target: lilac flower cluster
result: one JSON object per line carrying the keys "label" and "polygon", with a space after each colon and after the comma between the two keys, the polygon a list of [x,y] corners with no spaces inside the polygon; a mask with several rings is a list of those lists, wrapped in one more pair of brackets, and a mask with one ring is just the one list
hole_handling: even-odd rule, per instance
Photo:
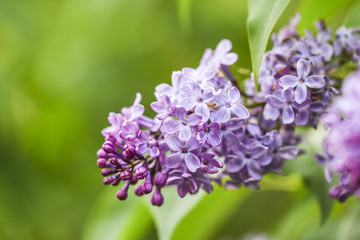
{"label": "lilac flower cluster", "polygon": [[360,116],[360,108],[357,107],[360,102],[360,69],[347,77],[344,81],[342,87],[342,96],[335,99],[331,107],[323,114],[321,119],[325,126],[331,129],[329,134],[325,140],[323,145],[325,156],[315,155],[318,162],[325,165],[325,175],[328,182],[333,182],[333,173],[340,174],[339,182],[340,184],[331,188],[329,192],[330,196],[336,198],[341,202],[345,201],[350,195],[356,194],[360,199],[360,126],[359,122]]}
{"label": "lilac flower cluster", "polygon": [[209,193],[213,190],[212,182],[220,183],[226,178],[225,187],[230,188],[245,186],[251,188],[259,188],[258,184],[264,174],[270,171],[280,173],[285,161],[295,159],[300,151],[296,146],[301,139],[294,134],[295,127],[301,125],[317,126],[321,113],[328,104],[333,95],[339,93],[333,85],[338,82],[329,76],[330,72],[341,64],[337,60],[341,54],[357,60],[359,39],[355,31],[340,28],[337,33],[337,40],[331,41],[331,32],[321,21],[317,25],[318,33],[316,37],[308,30],[302,39],[296,32],[296,26],[299,20],[298,15],[288,27],[273,35],[274,48],[265,54],[260,71],[259,79],[260,91],[256,91],[252,77],[245,81],[245,91],[240,93],[239,84],[228,67],[236,62],[238,55],[231,52],[232,46],[230,40],[222,40],[214,51],[210,49],[206,50],[197,68],[186,68],[172,73],[171,84],[160,84],[155,89],[156,101],[149,106],[156,114],[155,118],[144,117],[144,107],[140,103],[141,97],[139,93],[132,107],[122,109],[120,113],[110,113],[108,120],[111,125],[102,131],[106,141],[98,152],[98,166],[102,168],[105,184],[117,185],[124,182],[117,195],[120,200],[126,200],[130,185],[135,185],[135,194],[139,196],[152,193],[151,201],[153,205],[162,206],[164,199],[160,189],[175,184],[180,197],[196,193],[201,189]]}

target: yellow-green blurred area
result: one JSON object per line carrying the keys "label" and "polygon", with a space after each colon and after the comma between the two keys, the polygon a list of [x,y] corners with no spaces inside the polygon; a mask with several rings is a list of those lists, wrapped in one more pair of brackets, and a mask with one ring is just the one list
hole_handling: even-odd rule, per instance
{"label": "yellow-green blurred area", "polygon": [[[108,125],[107,118],[109,112],[119,112],[122,107],[131,105],[137,92],[141,92],[146,112],[151,115],[149,105],[154,99],[153,93],[156,85],[163,82],[170,83],[171,72],[186,67],[196,67],[206,47],[215,48],[220,39],[227,38],[233,42],[234,50],[240,56],[236,66],[250,69],[250,58],[245,26],[247,13],[246,1],[232,0],[199,0],[195,1],[147,0],[18,0],[10,1],[2,0],[0,6],[0,146],[1,153],[0,170],[0,239],[90,239],[89,235],[84,234],[84,227],[88,226],[89,216],[96,216],[94,208],[99,207],[99,198],[104,190],[112,191],[103,203],[111,206],[111,210],[121,215],[126,203],[116,200],[116,190],[103,185],[100,170],[96,165],[96,152],[104,141],[100,131]],[[221,225],[217,225],[216,234],[207,239],[233,239],[225,237],[238,236],[249,231],[265,232],[271,228],[270,222],[276,221],[279,229],[283,218],[296,205],[302,205],[302,199],[312,222],[318,224],[319,212],[313,203],[314,199],[309,200],[303,190],[287,192],[274,189],[258,192],[239,208],[233,201],[234,210],[228,209],[223,213]],[[145,209],[146,226],[137,231],[138,221],[129,225],[139,237],[157,239],[155,225],[144,205],[136,210]],[[293,1],[277,25],[276,29],[285,24],[305,2],[317,1]],[[206,229],[207,225],[200,225],[194,216],[175,231],[175,238],[179,231],[184,233],[195,224]],[[331,21],[346,7],[337,9],[335,14],[324,13]],[[200,216],[203,212],[211,212],[212,206],[209,202],[209,208],[197,210]],[[230,195],[250,191],[242,189],[230,193],[229,199],[237,199]],[[202,239],[195,234],[191,239]],[[217,217],[215,213],[207,219]],[[228,205],[225,198],[222,205]],[[121,228],[112,222],[111,226]],[[130,196],[127,203],[135,198]],[[334,26],[341,24],[335,21]]]}

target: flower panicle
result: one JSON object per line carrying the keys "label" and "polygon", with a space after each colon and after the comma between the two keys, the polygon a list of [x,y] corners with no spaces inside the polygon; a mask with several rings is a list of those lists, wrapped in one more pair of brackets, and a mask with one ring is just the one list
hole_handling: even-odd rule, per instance
{"label": "flower panicle", "polygon": [[[174,71],[171,77],[171,84],[160,84],[155,89],[155,101],[149,106],[157,115],[153,118],[145,116],[139,92],[131,108],[123,108],[120,113],[110,113],[108,119],[110,126],[101,131],[106,140],[97,153],[98,159],[97,164],[102,170],[104,184],[118,185],[122,181],[122,186],[117,195],[120,200],[125,200],[132,185],[137,196],[152,194],[151,203],[156,206],[161,206],[165,200],[161,192],[162,188],[172,185],[176,186],[180,197],[196,193],[201,189],[209,193],[213,191],[213,182],[222,184],[225,178],[225,188],[237,188],[243,185],[249,188],[258,188],[263,175],[269,172],[281,173],[282,166],[286,161],[295,159],[300,152],[297,146],[301,138],[294,133],[296,126],[317,126],[321,115],[338,91],[336,87],[337,81],[329,74],[341,65],[333,65],[337,58],[347,56],[349,61],[358,58],[360,42],[357,32],[338,29],[336,40],[331,41],[331,31],[322,24],[317,24],[319,33],[315,37],[309,30],[302,39],[296,32],[297,17],[290,25],[272,36],[274,47],[264,55],[259,76],[260,91],[256,92],[252,76],[244,82],[245,91],[240,91],[241,86],[232,74],[229,66],[234,64],[238,58],[236,53],[231,52],[232,44],[228,39],[221,40],[215,50],[207,49],[204,54],[197,69],[186,67],[179,71]],[[343,34],[349,34],[355,39],[350,42],[343,40]],[[334,196],[343,190],[332,190]]]}

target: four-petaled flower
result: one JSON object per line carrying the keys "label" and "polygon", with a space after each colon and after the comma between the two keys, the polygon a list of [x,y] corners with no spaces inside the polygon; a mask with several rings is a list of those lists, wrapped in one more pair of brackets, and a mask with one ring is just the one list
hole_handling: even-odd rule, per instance
{"label": "four-petaled flower", "polygon": [[311,68],[311,66],[310,62],[302,59],[300,59],[297,63],[297,75],[299,76],[290,75],[286,75],[280,78],[279,81],[281,86],[285,88],[288,87],[296,88],[295,91],[295,101],[300,104],[301,103],[305,101],[308,95],[308,91],[307,87],[317,89],[321,88],[325,85],[325,81],[323,77],[318,75],[314,75],[308,76],[310,72]]}

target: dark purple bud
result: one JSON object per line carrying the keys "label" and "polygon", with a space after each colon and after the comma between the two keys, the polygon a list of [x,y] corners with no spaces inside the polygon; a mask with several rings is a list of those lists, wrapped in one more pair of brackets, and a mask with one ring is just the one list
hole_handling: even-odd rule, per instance
{"label": "dark purple bud", "polygon": [[127,180],[131,179],[131,175],[129,171],[127,170],[123,170],[125,171],[121,172],[120,177],[122,180]]}
{"label": "dark purple bud", "polygon": [[130,181],[126,181],[123,186],[121,190],[119,190],[117,194],[117,198],[120,200],[126,200],[128,195],[127,193],[130,183]]}
{"label": "dark purple bud", "polygon": [[103,176],[107,176],[111,174],[113,174],[117,171],[110,169],[102,169],[101,172]]}
{"label": "dark purple bud", "polygon": [[162,172],[158,172],[155,177],[154,182],[157,187],[161,188],[165,186],[166,184],[167,179],[168,177],[166,173]]}
{"label": "dark purple bud", "polygon": [[114,180],[114,182],[113,180],[111,184],[114,186],[116,186],[120,183],[121,179],[122,178],[118,178]]}
{"label": "dark purple bud", "polygon": [[146,167],[143,166],[138,168],[135,171],[135,172],[137,179],[143,179],[148,175],[148,171]]}
{"label": "dark purple bud", "polygon": [[135,189],[135,193],[137,196],[141,196],[145,194],[143,193],[141,185],[139,187],[138,185]]}
{"label": "dark purple bud", "polygon": [[161,193],[159,188],[157,187],[156,186],[155,191],[151,198],[151,203],[155,206],[159,206],[159,207],[163,204],[164,200],[163,195]]}
{"label": "dark purple bud", "polygon": [[102,158],[101,158],[97,160],[97,164],[100,168],[104,168],[105,167],[107,163],[106,159]]}
{"label": "dark purple bud", "polygon": [[144,194],[148,194],[152,192],[153,188],[153,184],[152,186],[151,182],[144,181],[144,182],[145,183],[141,184],[141,188]]}
{"label": "dark purple bud", "polygon": [[119,168],[121,168],[121,164],[119,163],[118,159],[114,158],[112,158],[108,161],[113,165],[114,165]]}
{"label": "dark purple bud", "polygon": [[137,183],[138,179],[137,179],[136,175],[132,175],[130,183],[133,185]]}
{"label": "dark purple bud", "polygon": [[125,160],[130,160],[134,158],[135,154],[135,147],[134,147],[130,145],[126,145],[124,148],[123,157],[124,155]]}
{"label": "dark purple bud", "polygon": [[107,141],[103,144],[102,149],[107,153],[113,153],[115,151],[115,147],[113,143],[111,141]]}
{"label": "dark purple bud", "polygon": [[117,198],[120,200],[126,200],[128,195],[127,193],[128,192],[122,189],[118,191],[117,194]]}
{"label": "dark purple bud", "polygon": [[112,182],[118,178],[120,176],[116,174],[117,175],[109,176],[111,177],[106,177],[103,179],[103,183],[106,185],[110,184]]}
{"label": "dark purple bud", "polygon": [[108,154],[102,149],[99,149],[97,152],[97,156],[98,158],[102,158],[107,159],[108,158]]}
{"label": "dark purple bud", "polygon": [[108,141],[109,141],[115,144],[116,142],[116,138],[114,136],[108,135],[110,136],[107,136],[105,140]]}
{"label": "dark purple bud", "polygon": [[151,176],[152,175],[148,174],[144,182],[140,185],[142,190],[144,194],[148,194],[152,192],[153,188],[153,186],[151,182]]}

